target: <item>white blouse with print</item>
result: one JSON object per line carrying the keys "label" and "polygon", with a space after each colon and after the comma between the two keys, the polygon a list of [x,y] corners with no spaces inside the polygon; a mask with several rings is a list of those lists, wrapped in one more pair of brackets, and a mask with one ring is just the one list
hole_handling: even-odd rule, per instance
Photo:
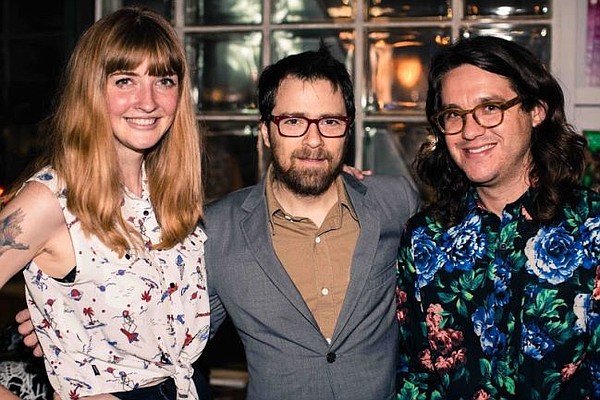
{"label": "white blouse with print", "polygon": [[52,386],[62,399],[74,399],[95,394],[125,391],[158,383],[169,377],[174,378],[178,391],[178,398],[198,398],[192,379],[192,364],[200,355],[209,336],[209,303],[206,286],[204,251],[205,234],[199,227],[182,242],[167,250],[152,250],[151,245],[159,241],[160,231],[149,197],[144,176],[142,197],[137,197],[126,190],[122,207],[123,215],[143,236],[147,248],[141,253],[131,252],[120,258],[95,236],[85,236],[77,219],[66,208],[66,198],[53,169],[45,168],[29,180],[42,183],[55,193],[62,209],[76,256],[76,273],[73,283],[61,282],[48,276],[32,262],[24,270],[27,300],[37,335],[43,348],[46,368]]}

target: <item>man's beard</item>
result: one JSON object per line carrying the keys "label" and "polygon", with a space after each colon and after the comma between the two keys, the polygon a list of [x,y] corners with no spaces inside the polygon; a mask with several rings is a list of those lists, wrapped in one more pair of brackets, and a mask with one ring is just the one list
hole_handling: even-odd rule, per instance
{"label": "man's beard", "polygon": [[[273,170],[275,179],[282,183],[291,191],[296,194],[303,196],[316,196],[325,192],[333,183],[341,171],[343,166],[341,161],[334,165],[332,154],[322,149],[312,150],[307,148],[303,148],[292,153],[292,164],[286,171],[276,155],[276,149],[273,147]],[[304,159],[302,158],[322,159],[327,160],[330,167],[325,170],[321,168],[310,168],[302,169],[298,168],[294,161],[297,158]]]}

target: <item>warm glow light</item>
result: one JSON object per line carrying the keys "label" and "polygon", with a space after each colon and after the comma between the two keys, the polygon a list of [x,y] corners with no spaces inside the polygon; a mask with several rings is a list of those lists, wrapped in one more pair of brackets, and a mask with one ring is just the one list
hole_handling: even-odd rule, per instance
{"label": "warm glow light", "polygon": [[338,7],[331,7],[327,8],[327,12],[330,18],[351,18],[352,16],[352,7],[348,6],[340,6]]}
{"label": "warm glow light", "polygon": [[436,44],[445,46],[450,44],[451,40],[452,39],[448,36],[444,35],[436,35],[434,40]]}
{"label": "warm glow light", "polygon": [[421,61],[418,57],[413,56],[411,57],[407,57],[399,58],[396,62],[396,76],[400,85],[408,89],[413,88],[419,81],[423,73],[423,67]]}

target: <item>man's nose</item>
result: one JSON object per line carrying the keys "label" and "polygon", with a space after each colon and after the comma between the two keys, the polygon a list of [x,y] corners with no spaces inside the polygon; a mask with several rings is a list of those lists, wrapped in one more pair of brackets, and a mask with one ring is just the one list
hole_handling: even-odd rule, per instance
{"label": "man's nose", "polygon": [[473,113],[463,115],[463,128],[461,134],[466,139],[472,139],[483,134],[486,128],[485,128],[478,123]]}
{"label": "man's nose", "polygon": [[323,143],[323,139],[318,127],[318,121],[309,121],[307,131],[304,137],[304,143],[311,147],[320,147]]}

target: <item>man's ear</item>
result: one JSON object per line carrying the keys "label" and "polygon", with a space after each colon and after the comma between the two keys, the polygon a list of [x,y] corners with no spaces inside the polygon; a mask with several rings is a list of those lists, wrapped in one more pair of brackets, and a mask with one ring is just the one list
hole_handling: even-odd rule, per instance
{"label": "man's ear", "polygon": [[269,133],[268,122],[261,121],[259,126],[261,134],[262,139],[264,144],[267,148],[271,148],[270,140],[269,137]]}
{"label": "man's ear", "polygon": [[540,103],[536,104],[530,112],[530,113],[532,120],[532,125],[533,127],[537,127],[539,125],[545,120],[547,111],[547,107],[546,103],[541,102],[543,103]]}

